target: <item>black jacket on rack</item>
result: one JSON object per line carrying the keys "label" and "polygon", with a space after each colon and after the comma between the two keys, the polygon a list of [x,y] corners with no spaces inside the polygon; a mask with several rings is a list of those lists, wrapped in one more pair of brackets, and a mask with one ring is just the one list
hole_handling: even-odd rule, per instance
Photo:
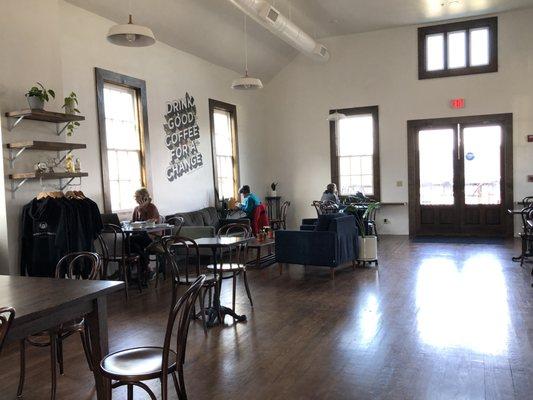
{"label": "black jacket on rack", "polygon": [[55,198],[47,197],[42,199],[34,199],[23,207],[22,216],[21,275],[48,277],[54,276],[56,264],[67,253],[79,251],[94,251],[94,241],[103,228],[99,209],[96,203],[88,198],[80,199]]}

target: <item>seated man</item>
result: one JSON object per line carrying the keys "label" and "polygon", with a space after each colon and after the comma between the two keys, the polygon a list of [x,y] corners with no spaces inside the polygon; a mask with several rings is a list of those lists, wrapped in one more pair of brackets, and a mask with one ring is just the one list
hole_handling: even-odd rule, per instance
{"label": "seated man", "polygon": [[337,188],[335,183],[331,183],[327,185],[326,189],[323,193],[320,201],[323,202],[329,202],[333,203],[337,205],[340,205],[340,201],[338,195]]}
{"label": "seated man", "polygon": [[252,219],[254,210],[257,206],[261,204],[261,202],[257,195],[251,193],[249,185],[244,185],[238,192],[243,195],[244,198],[241,204],[237,204],[236,208],[244,212],[247,218]]}

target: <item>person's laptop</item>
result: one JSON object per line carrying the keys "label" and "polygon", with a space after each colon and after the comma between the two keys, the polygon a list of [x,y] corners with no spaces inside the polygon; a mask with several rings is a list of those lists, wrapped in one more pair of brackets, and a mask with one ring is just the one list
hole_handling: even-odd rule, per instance
{"label": "person's laptop", "polygon": [[101,216],[103,224],[111,224],[115,225],[120,226],[120,221],[117,213],[110,213],[108,214],[101,214]]}

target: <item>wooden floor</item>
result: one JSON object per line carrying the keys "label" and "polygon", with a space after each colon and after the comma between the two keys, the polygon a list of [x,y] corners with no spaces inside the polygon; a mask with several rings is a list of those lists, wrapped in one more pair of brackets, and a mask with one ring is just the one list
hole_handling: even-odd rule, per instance
{"label": "wooden floor", "polygon": [[[190,399],[521,399],[533,399],[533,294],[530,272],[509,260],[518,250],[517,242],[503,245],[411,243],[406,237],[384,237],[380,242],[380,268],[343,269],[332,282],[328,269],[292,266],[279,277],[277,265],[262,271],[250,271],[250,281],[255,307],[252,312],[243,289],[239,293],[237,311],[248,314],[249,322],[235,325],[228,318],[225,326],[211,329],[207,338],[203,334],[200,322],[194,322],[190,332],[185,373]],[[158,345],[162,343],[170,296],[168,282],[156,289],[152,286],[148,292],[136,295],[126,304],[121,296],[112,297],[109,312],[111,351],[135,345]],[[71,337],[66,344],[66,373],[58,381],[58,399],[93,399],[94,395],[91,375],[84,361],[81,345],[77,337]],[[28,353],[28,369],[25,399],[47,399],[49,395],[49,366],[47,349],[31,348]],[[18,359],[16,349],[10,345],[0,360],[0,399],[14,399],[18,377]],[[226,280],[223,303],[230,304],[230,286]],[[115,390],[114,399],[125,399],[125,391]],[[147,398],[140,392],[136,392],[136,399]]]}

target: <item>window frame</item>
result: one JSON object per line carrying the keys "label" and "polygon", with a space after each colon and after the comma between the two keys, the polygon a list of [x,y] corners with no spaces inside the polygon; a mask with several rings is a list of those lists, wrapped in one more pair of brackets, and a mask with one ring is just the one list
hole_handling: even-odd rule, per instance
{"label": "window frame", "polygon": [[[102,180],[104,207],[104,212],[109,213],[113,212],[112,207],[109,174],[107,139],[105,116],[104,93],[104,84],[107,83],[132,89],[136,92],[137,104],[137,114],[139,119],[140,141],[141,147],[140,151],[141,159],[141,180],[143,185],[152,193],[152,182],[150,170],[150,153],[149,138],[146,81],[100,68],[95,68],[96,89],[97,103],[98,127],[100,142],[100,153],[102,173]],[[132,210],[120,210],[121,215],[134,211]]]}
{"label": "window frame", "polygon": [[210,123],[211,145],[213,172],[214,193],[215,201],[217,205],[220,203],[221,199],[219,195],[217,161],[215,137],[214,111],[218,110],[226,112],[230,114],[232,129],[233,158],[234,158],[233,170],[234,176],[234,200],[238,200],[239,196],[238,192],[240,183],[239,153],[238,138],[237,107],[232,104],[209,98],[209,117]]}
{"label": "window frame", "polygon": [[[419,80],[446,77],[498,72],[498,17],[485,18],[451,23],[427,26],[418,28],[418,58]],[[489,62],[487,65],[475,66],[470,66],[470,31],[478,28],[488,28],[489,42]],[[465,37],[466,67],[456,68],[452,69],[448,68],[448,34],[457,31],[466,31]],[[435,34],[444,34],[444,69],[433,71],[427,71],[427,58],[426,37]]]}
{"label": "window frame", "polygon": [[[328,112],[331,114],[338,112],[343,114],[348,117],[358,115],[371,114],[373,119],[373,177],[374,194],[369,197],[379,202],[381,197],[380,178],[380,167],[379,144],[379,107],[376,105],[372,106],[358,107],[342,109],[333,109]],[[345,198],[351,195],[345,195],[340,192],[340,161],[337,152],[338,140],[336,133],[336,125],[337,121],[330,121],[330,148],[331,170],[331,182],[336,184],[339,191],[339,198]]]}

